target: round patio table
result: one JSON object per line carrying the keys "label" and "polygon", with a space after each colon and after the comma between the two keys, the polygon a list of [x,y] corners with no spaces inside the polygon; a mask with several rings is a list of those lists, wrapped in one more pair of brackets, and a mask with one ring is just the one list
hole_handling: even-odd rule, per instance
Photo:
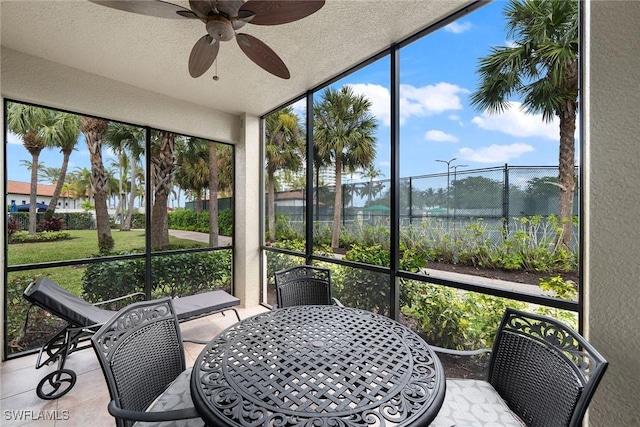
{"label": "round patio table", "polygon": [[392,319],[363,310],[334,306],[299,306],[274,310],[245,319],[225,330],[209,342],[201,352],[192,371],[191,392],[195,407],[209,426],[261,427],[420,426],[428,426],[440,409],[445,395],[445,378],[441,363],[429,345],[414,332]]}

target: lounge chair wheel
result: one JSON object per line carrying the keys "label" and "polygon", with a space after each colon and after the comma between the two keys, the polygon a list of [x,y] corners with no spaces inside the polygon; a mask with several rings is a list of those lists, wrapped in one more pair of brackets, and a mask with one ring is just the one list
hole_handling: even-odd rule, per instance
{"label": "lounge chair wheel", "polygon": [[56,399],[66,394],[72,389],[76,382],[77,377],[74,371],[67,369],[61,369],[52,372],[45,376],[39,383],[36,389],[37,396],[44,400],[51,400]]}

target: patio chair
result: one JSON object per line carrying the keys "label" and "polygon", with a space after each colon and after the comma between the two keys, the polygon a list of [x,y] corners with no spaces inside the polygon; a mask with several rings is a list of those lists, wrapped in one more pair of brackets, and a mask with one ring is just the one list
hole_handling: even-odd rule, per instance
{"label": "patio chair", "polygon": [[118,427],[125,427],[134,425],[133,421],[151,422],[158,426],[200,426],[204,425],[193,405],[190,393],[190,378],[191,368],[185,370],[185,356],[177,317],[170,297],[154,300],[134,303],[122,309],[90,337],[106,379],[111,399],[108,405],[108,412],[114,416]]}
{"label": "patio chair", "polygon": [[[24,333],[26,333],[31,307],[37,306],[66,321],[66,325],[57,331],[50,340],[41,347],[36,363],[36,369],[57,362],[57,369],[47,374],[39,383],[35,390],[38,397],[45,400],[57,399],[70,391],[76,383],[76,375],[74,371],[65,368],[66,358],[75,351],[91,347],[86,339],[117,312],[102,308],[101,305],[133,297],[144,298],[144,294],[140,292],[98,303],[92,304],[76,296],[49,279],[45,277],[29,284],[23,293],[24,299],[31,303],[25,318]],[[239,315],[235,307],[240,304],[240,300],[221,290],[216,290],[174,299],[173,304],[179,321],[181,322],[216,313],[224,313],[228,310],[233,310],[239,321]],[[203,343],[197,340],[188,340],[194,342]]]}
{"label": "patio chair", "polygon": [[[458,426],[487,426],[485,425],[544,427],[564,426],[575,427],[580,426],[588,405],[607,367],[608,363],[583,337],[564,324],[552,318],[511,309],[507,309],[497,333],[489,361],[488,380],[447,379],[445,402],[431,427]],[[481,351],[470,352],[449,350],[433,347],[437,351],[462,355],[477,354]]]}
{"label": "patio chair", "polygon": [[302,265],[289,268],[275,273],[275,279],[277,306],[280,308],[302,305],[342,305],[337,299],[332,297],[330,269],[315,267],[307,265]]}

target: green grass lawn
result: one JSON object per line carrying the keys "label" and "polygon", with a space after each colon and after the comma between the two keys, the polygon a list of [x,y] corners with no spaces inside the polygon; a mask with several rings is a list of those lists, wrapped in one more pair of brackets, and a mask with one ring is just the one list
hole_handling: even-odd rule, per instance
{"label": "green grass lawn", "polygon": [[[94,257],[98,252],[97,232],[93,230],[68,230],[71,239],[48,242],[9,244],[8,249],[8,266],[15,265],[33,264],[46,262],[67,261]],[[8,275],[9,283],[14,278],[18,276],[38,277],[47,276],[54,281],[77,295],[82,294],[82,279],[85,269],[83,265],[49,268],[41,268],[19,272],[13,272]],[[137,250],[143,250],[145,246],[145,230],[138,230],[125,232],[117,230],[112,230],[112,236],[114,240],[114,252]],[[170,237],[170,244],[174,247],[192,248],[207,246],[203,243]]]}
{"label": "green grass lawn", "polygon": [[[48,242],[8,244],[8,265],[16,265],[40,263],[44,262],[63,261],[88,258],[98,254],[97,230],[67,230],[72,239]],[[114,252],[137,250],[143,250],[145,246],[145,230],[126,231],[112,230],[112,236],[114,240]],[[175,238],[170,236],[170,242],[171,246],[189,248],[206,246],[205,244],[188,240]]]}

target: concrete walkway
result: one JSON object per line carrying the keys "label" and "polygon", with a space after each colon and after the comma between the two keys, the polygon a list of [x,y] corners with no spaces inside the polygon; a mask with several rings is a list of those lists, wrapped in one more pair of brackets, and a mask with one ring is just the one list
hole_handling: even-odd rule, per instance
{"label": "concrete walkway", "polygon": [[[175,236],[173,237],[205,243],[209,243],[209,234],[205,233],[191,231],[179,230],[174,230],[170,229],[169,232],[170,236]],[[232,238],[229,236],[219,236],[219,246],[232,246]]]}

